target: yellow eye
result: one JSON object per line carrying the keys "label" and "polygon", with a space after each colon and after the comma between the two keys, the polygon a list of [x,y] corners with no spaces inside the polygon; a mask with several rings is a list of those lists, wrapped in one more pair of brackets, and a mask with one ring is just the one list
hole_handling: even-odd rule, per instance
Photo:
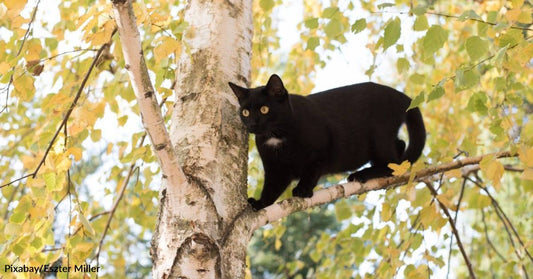
{"label": "yellow eye", "polygon": [[267,114],[269,111],[269,107],[265,106],[263,106],[260,108],[260,112],[263,114]]}
{"label": "yellow eye", "polygon": [[242,110],[242,114],[244,117],[248,117],[250,113],[249,114],[249,110],[245,109]]}

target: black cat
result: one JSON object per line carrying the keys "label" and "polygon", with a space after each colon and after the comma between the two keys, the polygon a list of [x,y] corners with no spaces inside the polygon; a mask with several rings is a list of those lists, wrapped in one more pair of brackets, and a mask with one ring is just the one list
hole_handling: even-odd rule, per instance
{"label": "black cat", "polygon": [[[229,83],[240,104],[240,116],[248,131],[255,134],[256,144],[263,163],[265,174],[263,190],[259,201],[252,198],[248,200],[254,209],[258,210],[274,203],[294,179],[300,179],[293,191],[293,196],[304,197],[311,197],[315,186],[322,175],[347,171],[356,170],[368,162],[373,166],[353,173],[348,177],[349,181],[365,182],[369,179],[391,175],[393,171],[386,166],[390,163],[400,163],[405,160],[412,163],[419,158],[425,143],[426,133],[422,117],[418,108],[408,109],[411,99],[402,93],[392,88],[370,82],[345,86],[306,96],[288,94],[281,79],[276,75],[272,75],[266,86],[248,89]],[[406,123],[409,136],[409,146],[405,150],[405,142],[397,138],[397,134],[402,123]]]}

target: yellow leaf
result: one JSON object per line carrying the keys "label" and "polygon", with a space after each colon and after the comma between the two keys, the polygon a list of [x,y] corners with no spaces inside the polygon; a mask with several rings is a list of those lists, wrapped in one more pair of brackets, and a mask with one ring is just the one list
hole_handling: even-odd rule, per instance
{"label": "yellow leaf", "polygon": [[30,177],[30,178],[27,179],[26,184],[27,186],[32,187],[40,187],[38,188],[45,186],[45,182],[42,178],[38,178],[34,179]]}
{"label": "yellow leaf", "polygon": [[482,159],[480,163],[480,167],[484,175],[493,182],[494,187],[495,187],[498,191],[501,185],[501,179],[503,175],[504,171],[504,168],[502,164],[492,156],[487,156]]}
{"label": "yellow leaf", "polygon": [[522,11],[521,11],[520,7],[517,7],[512,9],[508,11],[507,11],[506,15],[505,15],[507,19],[508,20],[513,22],[517,20],[520,15]]}
{"label": "yellow leaf", "polygon": [[281,248],[282,244],[282,243],[279,238],[276,238],[275,243],[275,250],[277,251]]}
{"label": "yellow leaf", "polygon": [[521,179],[528,180],[532,180],[533,182],[533,168],[526,168],[522,174],[521,177]]}
{"label": "yellow leaf", "polygon": [[92,43],[92,45],[102,45],[106,43],[110,40],[112,32],[115,26],[114,24],[114,20],[107,20],[102,27],[98,28],[100,30],[99,31],[93,34],[88,35],[86,40]]}
{"label": "yellow leaf", "polygon": [[77,147],[72,147],[67,150],[67,154],[72,155],[74,156],[74,160],[76,161],[80,161],[82,157],[82,154],[83,150],[81,148]]}
{"label": "yellow leaf", "polygon": [[56,162],[56,170],[59,172],[63,172],[69,169],[71,165],[71,162],[69,158],[68,157],[64,157],[58,162]]}
{"label": "yellow leaf", "polygon": [[33,77],[32,77],[28,75],[23,75],[14,79],[13,84],[15,89],[13,95],[19,98],[21,102],[25,102],[30,101],[33,97],[35,92],[34,81]]}
{"label": "yellow leaf", "polygon": [[455,169],[453,170],[452,170],[445,172],[446,177],[451,178],[457,178],[462,177],[462,173],[461,169]]}
{"label": "yellow leaf", "polygon": [[388,167],[393,170],[393,175],[398,176],[405,174],[410,167],[411,166],[410,162],[406,160],[407,161],[402,162],[400,165],[392,163],[388,164]]}
{"label": "yellow leaf", "polygon": [[106,151],[106,153],[108,156],[111,152],[113,147],[113,143],[108,143]]}
{"label": "yellow leaf", "polygon": [[381,217],[382,221],[386,221],[385,222],[390,220],[392,216],[392,211],[390,205],[387,203],[383,203],[382,206]]}
{"label": "yellow leaf", "polygon": [[38,61],[40,58],[40,54],[42,50],[42,47],[39,40],[35,39],[36,40],[31,40],[28,44],[27,54],[25,56],[26,61]]}
{"label": "yellow leaf", "polygon": [[164,58],[168,58],[169,55],[174,54],[177,56],[181,51],[181,45],[179,42],[172,38],[168,37],[162,37],[161,39],[161,43],[160,43],[155,47],[154,52],[154,56],[157,62]]}
{"label": "yellow leaf", "polygon": [[4,62],[0,62],[0,75],[3,75],[7,73],[11,68],[11,67],[8,62],[2,61]]}
{"label": "yellow leaf", "polygon": [[533,147],[525,148],[527,147],[523,147],[518,151],[519,155],[519,159],[528,167],[533,167]]}
{"label": "yellow leaf", "polygon": [[25,6],[27,2],[27,0],[4,0],[3,3],[9,10],[22,10]]}

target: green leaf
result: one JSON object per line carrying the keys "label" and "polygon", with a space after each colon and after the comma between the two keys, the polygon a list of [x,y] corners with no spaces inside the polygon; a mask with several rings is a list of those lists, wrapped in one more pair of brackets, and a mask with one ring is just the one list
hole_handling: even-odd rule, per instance
{"label": "green leaf", "polygon": [[389,7],[393,7],[396,5],[393,3],[382,3],[384,4],[380,4],[376,7],[378,7],[378,9],[383,9]]}
{"label": "green leaf", "polygon": [[415,7],[410,11],[414,14],[418,16],[424,15],[426,13],[427,9],[427,7],[423,6],[419,6]]}
{"label": "green leaf", "polygon": [[312,18],[305,20],[304,24],[307,28],[312,29],[316,29],[318,26],[318,18]]}
{"label": "green leaf", "polygon": [[510,29],[510,30],[501,36],[499,42],[499,46],[502,47],[511,47],[517,44],[522,38],[522,31],[520,30],[514,29]]}
{"label": "green leaf", "polygon": [[414,99],[411,100],[411,103],[408,109],[406,110],[417,107],[424,101],[425,97],[423,92],[419,93]]}
{"label": "green leaf", "polygon": [[409,78],[410,81],[416,84],[423,84],[425,80],[425,75],[420,74],[416,73],[413,73]]}
{"label": "green leaf", "polygon": [[400,73],[404,73],[408,71],[410,66],[410,65],[409,61],[405,58],[399,58],[397,61],[396,65],[397,67],[397,71]]}
{"label": "green leaf", "polygon": [[446,30],[445,30],[439,25],[432,25],[427,32],[424,38],[423,39],[423,48],[426,55],[430,55],[434,53],[438,50],[443,47],[444,44],[448,38],[448,34]]}
{"label": "green leaf", "polygon": [[445,92],[444,88],[440,86],[435,86],[437,87],[434,87],[428,96],[427,102],[429,102],[433,100],[437,99],[441,97],[445,94]]}
{"label": "green leaf", "polygon": [[95,235],[95,231],[89,222],[82,213],[79,213],[78,216],[85,230],[90,236],[94,236]]}
{"label": "green leaf", "polygon": [[364,30],[366,27],[367,26],[366,19],[362,18],[363,19],[358,19],[351,27],[352,32],[356,34]]}
{"label": "green leaf", "polygon": [[414,23],[413,28],[414,31],[422,31],[427,30],[429,26],[428,24],[427,17],[424,15],[420,15],[419,17],[418,15]]}
{"label": "green leaf", "polygon": [[261,0],[259,3],[260,6],[262,10],[267,11],[271,10],[274,6],[275,4],[274,0]]}
{"label": "green leaf", "polygon": [[385,28],[384,35],[384,49],[386,49],[391,46],[395,44],[398,40],[401,34],[401,22],[399,18],[395,18],[394,20],[388,22],[388,23]]}
{"label": "green leaf", "polygon": [[307,45],[306,49],[315,51],[314,50],[318,45],[319,47],[320,41],[318,37],[312,37],[307,40]]}
{"label": "green leaf", "polygon": [[501,67],[506,56],[506,54],[508,47],[506,46],[502,48],[501,48],[496,54],[494,58],[494,63],[496,67]]}
{"label": "green leaf", "polygon": [[322,13],[322,17],[325,18],[330,18],[330,19],[336,16],[340,12],[338,7],[329,7],[325,9],[324,9]]}
{"label": "green leaf", "polygon": [[340,200],[336,203],[335,204],[335,212],[338,220],[341,221],[345,220],[351,217],[352,215],[350,207],[348,205],[345,200]]}
{"label": "green leaf", "polygon": [[339,20],[335,19],[331,19],[326,25],[324,28],[324,32],[325,32],[327,37],[331,39],[334,39],[343,32],[343,28],[341,23]]}
{"label": "green leaf", "polygon": [[485,115],[488,113],[488,109],[486,105],[487,99],[487,95],[482,92],[475,92],[470,98],[467,106],[467,110],[474,112],[481,113],[479,114]]}
{"label": "green leaf", "polygon": [[464,90],[468,89],[478,84],[479,80],[479,75],[475,72],[472,70],[466,70],[460,69],[456,71],[455,84],[456,89],[458,92]]}
{"label": "green leaf", "polygon": [[10,216],[9,221],[12,223],[18,224],[22,224],[25,219],[26,215],[26,213],[24,212],[17,212],[15,213],[14,213]]}
{"label": "green leaf", "polygon": [[56,191],[60,190],[57,186],[58,182],[57,184],[56,174],[52,172],[47,173],[43,174],[43,178],[45,182],[45,184],[49,191]]}
{"label": "green leaf", "polygon": [[484,40],[477,36],[472,36],[467,39],[465,45],[467,52],[471,59],[475,61],[484,56],[485,56],[489,49],[489,45],[488,41]]}
{"label": "green leaf", "polygon": [[459,17],[458,19],[461,21],[464,21],[470,19],[475,19],[482,20],[482,19],[476,12],[472,10],[470,10],[463,12]]}

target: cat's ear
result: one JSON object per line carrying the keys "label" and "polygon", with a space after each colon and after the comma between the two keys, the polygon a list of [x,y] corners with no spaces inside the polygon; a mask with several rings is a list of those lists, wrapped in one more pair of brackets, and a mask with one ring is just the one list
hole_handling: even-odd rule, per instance
{"label": "cat's ear", "polygon": [[285,97],[288,93],[284,86],[282,81],[280,77],[278,75],[274,74],[269,78],[269,80],[266,86],[266,90],[268,94],[268,95],[278,97]]}
{"label": "cat's ear", "polygon": [[249,90],[246,88],[244,88],[232,83],[233,82],[228,82],[229,85],[232,90],[236,96],[238,98],[239,102],[244,99],[249,95]]}

